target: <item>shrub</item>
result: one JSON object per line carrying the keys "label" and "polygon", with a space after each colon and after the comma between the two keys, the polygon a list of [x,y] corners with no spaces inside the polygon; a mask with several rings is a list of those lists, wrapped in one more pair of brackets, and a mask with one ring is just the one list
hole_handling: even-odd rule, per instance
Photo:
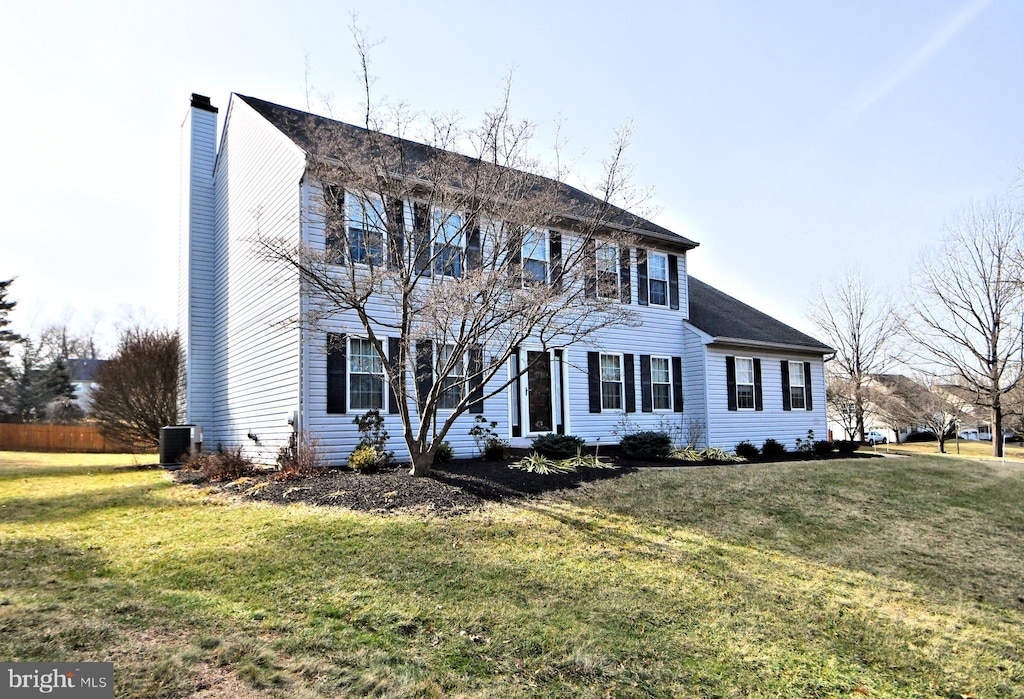
{"label": "shrub", "polygon": [[916,432],[913,432],[906,436],[903,442],[919,442],[936,441],[936,434],[932,431],[920,431]]}
{"label": "shrub", "polygon": [[738,456],[749,460],[757,458],[760,453],[760,451],[757,446],[748,441],[742,441],[735,446],[734,453]]}
{"label": "shrub", "polygon": [[855,441],[847,440],[836,440],[832,444],[839,453],[847,454],[855,452],[858,446],[858,445]]}
{"label": "shrub", "polygon": [[809,453],[813,452],[815,443],[816,442],[813,430],[808,430],[806,439],[796,438],[796,452]]}
{"label": "shrub", "polygon": [[767,458],[778,458],[782,456],[786,453],[786,449],[785,445],[772,438],[768,438],[764,443],[761,450],[763,455]]}
{"label": "shrub", "polygon": [[556,460],[535,452],[514,463],[510,464],[510,467],[521,470],[542,475],[547,475],[557,473],[561,473],[574,472],[576,469],[572,459]]}
{"label": "shrub", "polygon": [[539,455],[554,459],[564,459],[575,455],[578,449],[582,449],[585,445],[584,440],[578,436],[570,435],[562,435],[554,433],[540,435],[532,440],[532,446]]}
{"label": "shrub", "polygon": [[454,451],[451,445],[448,441],[444,441],[436,448],[434,456],[434,463],[443,464],[450,462],[454,455]]}
{"label": "shrub", "polygon": [[319,449],[319,440],[314,437],[304,436],[298,447],[292,446],[283,447],[277,457],[278,472],[273,477],[278,480],[288,480],[306,477],[318,473],[324,468],[325,464]]}
{"label": "shrub", "polygon": [[485,443],[483,453],[483,457],[488,460],[503,460],[507,458],[510,447],[510,441],[496,437],[491,437]]}
{"label": "shrub", "polygon": [[833,443],[827,440],[819,440],[814,442],[813,447],[814,453],[818,455],[829,455],[834,449]]}
{"label": "shrub", "polygon": [[233,451],[227,450],[220,450],[215,453],[202,452],[192,455],[184,465],[187,469],[199,471],[206,480],[218,482],[229,481],[252,475],[257,471],[251,460],[241,454],[243,450],[239,447]]}
{"label": "shrub", "polygon": [[356,448],[349,457],[348,464],[350,468],[358,472],[367,473],[375,471],[390,463],[390,455],[372,446],[363,445]]}
{"label": "shrub", "polygon": [[667,458],[672,450],[672,443],[671,438],[667,433],[658,431],[642,431],[623,436],[620,442],[620,448],[623,453],[631,457],[646,459],[651,458]]}
{"label": "shrub", "polygon": [[682,449],[673,449],[670,453],[670,458],[685,461],[691,461],[695,462],[700,461],[703,459],[701,452],[692,446],[689,446]]}
{"label": "shrub", "polygon": [[391,463],[393,456],[393,452],[387,450],[387,443],[389,439],[389,433],[384,429],[385,421],[378,410],[371,410],[361,416],[357,416],[353,421],[361,435],[357,448],[367,447],[373,450],[384,459],[382,466]]}
{"label": "shrub", "polygon": [[714,447],[707,447],[700,452],[703,461],[729,463],[737,462],[740,458],[720,448]]}

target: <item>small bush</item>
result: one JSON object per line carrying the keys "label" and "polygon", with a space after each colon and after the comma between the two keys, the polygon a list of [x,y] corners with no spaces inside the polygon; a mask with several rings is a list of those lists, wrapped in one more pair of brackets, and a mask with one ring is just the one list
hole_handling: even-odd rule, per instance
{"label": "small bush", "polygon": [[814,442],[813,446],[813,450],[816,455],[822,456],[830,454],[834,449],[833,443],[827,440],[819,440]]}
{"label": "small bush", "polygon": [[190,457],[184,464],[184,468],[200,472],[206,480],[217,482],[230,481],[252,475],[257,471],[251,460],[241,454],[243,450],[239,447],[233,451],[227,450],[221,450],[215,453],[201,452]]}
{"label": "small bush", "polygon": [[766,458],[778,458],[782,456],[786,453],[786,446],[774,439],[770,438],[764,441],[761,451]]}
{"label": "small bush", "polygon": [[738,456],[749,460],[757,458],[760,454],[760,451],[757,446],[748,441],[742,441],[735,446],[734,453]]}
{"label": "small bush", "polygon": [[439,445],[435,451],[434,459],[434,463],[441,464],[445,464],[450,462],[454,456],[454,451],[451,445],[448,441],[444,441]]}
{"label": "small bush", "polygon": [[358,472],[367,473],[375,471],[386,465],[390,462],[390,456],[376,447],[364,445],[356,448],[349,457],[348,464],[350,468]]}
{"label": "small bush", "polygon": [[510,467],[532,473],[543,475],[548,475],[556,473],[561,473],[574,472],[576,469],[571,459],[559,460],[552,459],[536,452],[535,452],[514,463],[510,464]]}
{"label": "small bush", "polygon": [[833,442],[834,448],[840,453],[847,454],[857,451],[858,445],[855,441],[847,440],[837,440]]}
{"label": "small bush", "polygon": [[740,458],[720,448],[714,447],[707,447],[700,452],[702,460],[711,462],[732,463],[739,461]]}
{"label": "small bush", "polygon": [[672,450],[672,443],[671,438],[667,433],[658,431],[641,431],[624,436],[620,441],[620,448],[623,453],[631,457],[644,459],[653,458],[667,458]]}
{"label": "small bush", "polygon": [[383,455],[385,461],[382,465],[390,463],[393,459],[393,451],[387,450],[387,443],[389,439],[389,434],[385,428],[385,419],[377,409],[369,411],[363,415],[355,417],[353,421],[361,435],[359,443],[357,448],[368,447]]}
{"label": "small bush", "polygon": [[488,460],[503,460],[508,458],[508,453],[510,449],[510,444],[508,440],[502,439],[497,437],[493,437],[486,440],[483,452],[483,457]]}
{"label": "small bush", "polygon": [[325,466],[324,460],[319,450],[319,440],[314,437],[304,436],[298,447],[290,446],[282,448],[277,457],[278,472],[273,476],[277,480],[291,480],[310,476],[320,472]]}
{"label": "small bush", "polygon": [[906,436],[903,443],[910,442],[921,442],[936,441],[936,434],[932,431],[919,431],[917,432],[913,432]]}
{"label": "small bush", "polygon": [[690,461],[695,462],[703,460],[702,452],[691,446],[681,449],[673,449],[670,453],[670,458],[685,461]]}
{"label": "small bush", "polygon": [[564,459],[574,456],[578,450],[585,446],[584,440],[578,436],[570,435],[562,435],[554,433],[540,435],[532,440],[532,446],[539,455],[554,459]]}

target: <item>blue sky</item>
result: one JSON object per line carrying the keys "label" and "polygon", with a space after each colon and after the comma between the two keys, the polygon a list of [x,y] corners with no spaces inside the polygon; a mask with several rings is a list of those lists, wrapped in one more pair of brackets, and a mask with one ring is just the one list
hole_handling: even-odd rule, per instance
{"label": "blue sky", "polygon": [[653,188],[654,220],[702,244],[689,257],[691,273],[803,330],[812,330],[805,316],[815,286],[855,264],[880,285],[899,290],[920,251],[940,238],[944,221],[962,205],[1015,191],[1024,158],[1024,3],[1016,0],[634,2],[631,8],[608,2],[404,2],[183,2],[5,3],[0,10],[0,74],[5,108],[0,111],[0,278],[18,277],[11,294],[21,303],[13,318],[20,332],[63,320],[109,337],[111,326],[129,314],[169,325],[175,323],[179,129],[192,91],[207,94],[223,111],[232,90],[300,108],[306,105],[307,62],[314,91],[329,95],[335,117],[358,120],[357,68],[348,30],[352,11],[369,34],[383,41],[372,54],[377,93],[422,113],[457,112],[470,124],[499,98],[503,75],[514,70],[513,101],[517,115],[538,123],[534,155],[548,158],[557,119],[584,176],[595,176],[618,125],[634,119],[634,182]]}

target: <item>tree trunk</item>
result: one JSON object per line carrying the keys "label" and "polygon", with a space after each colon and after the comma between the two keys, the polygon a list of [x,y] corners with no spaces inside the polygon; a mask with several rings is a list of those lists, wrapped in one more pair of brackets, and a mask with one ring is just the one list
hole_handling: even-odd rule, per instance
{"label": "tree trunk", "polygon": [[855,429],[856,435],[859,435],[860,442],[865,440],[864,408],[859,402],[855,409],[856,419],[856,424]]}
{"label": "tree trunk", "polygon": [[431,471],[434,455],[430,450],[425,452],[414,452],[411,454],[412,458],[412,465],[409,473],[413,476],[427,476]]}
{"label": "tree trunk", "polygon": [[944,433],[938,435],[938,452],[942,454],[946,453],[944,447],[945,441]]}
{"label": "tree trunk", "polygon": [[998,395],[993,399],[993,406],[991,410],[991,420],[993,451],[993,456],[999,458],[1003,458],[1002,419],[1002,411]]}

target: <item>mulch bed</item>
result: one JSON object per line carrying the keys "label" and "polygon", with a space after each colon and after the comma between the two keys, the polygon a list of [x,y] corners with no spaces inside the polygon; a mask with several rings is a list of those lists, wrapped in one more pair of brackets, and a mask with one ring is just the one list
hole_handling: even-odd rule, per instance
{"label": "mulch bed", "polygon": [[[436,465],[428,477],[412,477],[405,466],[374,473],[357,473],[349,470],[329,469],[318,475],[288,480],[276,480],[272,471],[235,482],[207,483],[197,471],[179,470],[173,475],[178,482],[219,488],[224,492],[259,501],[281,504],[302,503],[384,513],[411,510],[449,516],[480,509],[487,503],[519,501],[562,490],[578,488],[583,483],[620,477],[643,467],[656,466],[692,467],[709,465],[702,462],[667,460],[657,463],[632,461],[618,456],[604,459],[616,467],[603,469],[585,468],[577,472],[540,475],[509,467],[510,461],[456,460],[444,465]],[[824,458],[874,458],[869,454],[834,454]],[[806,455],[789,454],[785,460],[814,458]]]}

